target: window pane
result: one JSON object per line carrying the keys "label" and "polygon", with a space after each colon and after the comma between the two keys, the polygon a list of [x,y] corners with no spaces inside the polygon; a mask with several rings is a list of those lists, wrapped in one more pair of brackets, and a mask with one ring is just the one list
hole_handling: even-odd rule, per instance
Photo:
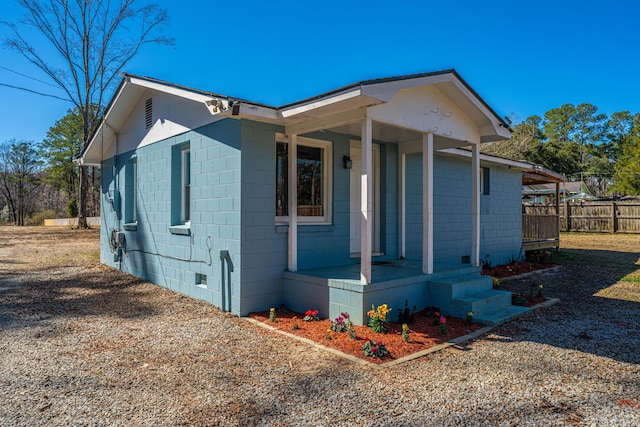
{"label": "window pane", "polygon": [[322,148],[303,146],[297,146],[297,153],[298,183],[298,216],[323,216],[323,166],[322,162],[324,151]]}
{"label": "window pane", "polygon": [[137,162],[135,159],[132,163],[132,213],[131,222],[137,222]]}
{"label": "window pane", "polygon": [[277,142],[276,147],[276,216],[283,217],[288,215],[288,143]]}
{"label": "window pane", "polygon": [[182,152],[182,222],[185,223],[190,220],[190,150],[185,148]]}

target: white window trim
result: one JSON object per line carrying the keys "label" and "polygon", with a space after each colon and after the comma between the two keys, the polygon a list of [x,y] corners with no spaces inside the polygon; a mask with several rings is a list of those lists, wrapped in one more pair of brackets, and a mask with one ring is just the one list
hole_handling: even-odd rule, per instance
{"label": "white window trim", "polygon": [[[328,225],[332,224],[332,184],[333,166],[332,142],[323,140],[314,139],[306,137],[297,137],[297,145],[299,145],[323,149],[323,192],[324,216],[298,216],[298,223],[305,225]],[[276,134],[276,145],[278,142],[289,144],[287,147],[290,148],[290,142],[288,137],[283,134]],[[276,216],[275,221],[277,225],[289,224],[289,216]],[[291,151],[287,154],[291,155]]]}
{"label": "white window trim", "polygon": [[188,225],[190,224],[190,217],[188,220],[186,217],[187,209],[187,205],[191,202],[188,200],[186,188],[188,184],[190,186],[190,178],[187,174],[186,161],[188,152],[190,155],[190,146],[184,146],[180,151],[180,220],[181,224]]}

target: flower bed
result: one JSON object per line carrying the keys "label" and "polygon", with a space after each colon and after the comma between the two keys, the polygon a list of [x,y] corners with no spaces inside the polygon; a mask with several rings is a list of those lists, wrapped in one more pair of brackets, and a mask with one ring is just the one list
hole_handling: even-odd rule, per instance
{"label": "flower bed", "polygon": [[[410,330],[409,336],[410,342],[405,342],[402,337],[402,324],[394,323],[389,323],[387,333],[376,333],[366,326],[353,325],[356,339],[351,339],[348,332],[336,332],[331,329],[332,322],[329,318],[316,321],[303,321],[305,314],[292,312],[278,308],[275,323],[269,320],[269,311],[257,313],[252,313],[248,316],[278,329],[298,336],[306,338],[323,345],[374,363],[382,363],[397,359],[434,346],[475,331],[484,326],[478,323],[468,324],[464,320],[451,317],[446,317],[446,325],[447,335],[442,335],[439,321],[434,325],[434,313],[427,310],[415,314],[413,323],[408,325]],[[363,348],[367,340],[383,343],[389,353],[381,358],[364,356]]]}
{"label": "flower bed", "polygon": [[499,279],[512,276],[516,276],[522,274],[539,270],[550,268],[554,266],[553,264],[545,264],[522,261],[517,261],[509,264],[492,267],[483,267],[481,274],[499,278]]}

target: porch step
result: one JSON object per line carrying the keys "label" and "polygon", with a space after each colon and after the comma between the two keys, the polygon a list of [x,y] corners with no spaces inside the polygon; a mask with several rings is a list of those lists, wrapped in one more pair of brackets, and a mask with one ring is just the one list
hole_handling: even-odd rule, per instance
{"label": "porch step", "polygon": [[442,278],[437,281],[431,281],[430,286],[432,291],[439,294],[442,297],[447,297],[453,299],[483,291],[492,289],[492,281],[491,277],[478,274],[469,274],[456,277],[448,277]]}
{"label": "porch step", "polygon": [[492,326],[496,326],[504,323],[513,319],[514,318],[523,314],[530,310],[530,307],[514,306],[513,305],[488,313],[479,315],[474,317],[474,321],[486,325]]}
{"label": "porch step", "polygon": [[474,318],[490,313],[499,311],[511,306],[511,292],[490,289],[463,296],[453,299],[452,303],[456,308],[457,314],[453,314],[454,316],[464,318],[468,312],[474,312]]}

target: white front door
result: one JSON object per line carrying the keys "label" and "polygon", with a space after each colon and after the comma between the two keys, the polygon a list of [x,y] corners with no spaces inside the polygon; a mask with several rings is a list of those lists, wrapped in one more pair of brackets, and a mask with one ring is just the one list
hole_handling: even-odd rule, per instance
{"label": "white front door", "polygon": [[[351,141],[350,146],[350,157],[352,161],[352,168],[350,171],[350,252],[352,256],[359,256],[361,251],[361,173],[362,169],[361,162],[362,157],[360,141]],[[380,252],[380,245],[379,240],[380,230],[378,218],[379,218],[379,170],[380,164],[379,145],[373,143],[373,181],[374,185],[373,194],[373,204],[374,208],[373,219],[373,245],[372,250],[375,254]]]}

